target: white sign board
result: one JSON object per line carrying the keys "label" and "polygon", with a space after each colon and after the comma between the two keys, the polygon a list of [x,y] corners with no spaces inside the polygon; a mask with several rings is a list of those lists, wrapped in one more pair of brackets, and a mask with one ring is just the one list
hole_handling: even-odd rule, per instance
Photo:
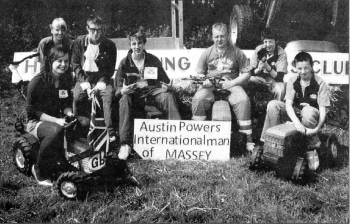
{"label": "white sign board", "polygon": [[141,119],[135,119],[134,124],[134,149],[143,159],[150,160],[164,160],[168,159],[187,160],[205,160],[210,161],[215,160],[228,161],[230,158],[231,126],[231,122],[206,121],[178,120],[163,120]]}
{"label": "white sign board", "polygon": [[[34,76],[40,72],[40,64],[38,61],[38,57],[34,57],[29,59],[28,59],[21,63],[19,65],[17,69],[18,73],[19,73],[20,77],[19,77],[15,74],[12,75],[12,83],[17,83],[21,80],[26,81],[30,81]],[[14,55],[14,62],[19,61],[26,57],[37,53],[35,52],[15,52]]]}
{"label": "white sign board", "polygon": [[[149,50],[148,52],[153,54],[161,60],[163,67],[171,79],[175,79],[187,77],[194,74],[199,59],[205,48],[193,48],[189,50]],[[345,53],[329,53],[309,52],[314,60],[314,67],[315,73],[323,78],[328,84],[349,84],[349,54]],[[39,64],[37,61],[37,57],[29,59],[22,63],[20,65],[18,69],[19,73],[24,80],[30,80],[35,74],[39,72]],[[288,68],[289,73],[285,76],[284,81],[287,82],[290,77],[296,74],[291,63],[297,53],[298,52],[287,52]],[[116,69],[117,69],[121,60],[127,56],[128,50],[117,50],[117,56]],[[34,52],[16,52],[13,60],[17,61],[33,53]],[[243,51],[249,59],[254,52],[254,50],[243,50]],[[12,79],[12,83],[17,83],[19,78],[13,75]]]}

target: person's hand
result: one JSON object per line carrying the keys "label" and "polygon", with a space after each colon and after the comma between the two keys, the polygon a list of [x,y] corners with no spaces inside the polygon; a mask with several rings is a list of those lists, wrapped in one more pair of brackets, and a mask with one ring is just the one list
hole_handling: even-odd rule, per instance
{"label": "person's hand", "polygon": [[257,68],[258,71],[262,71],[264,69],[265,63],[261,61],[260,60]]}
{"label": "person's hand", "polygon": [[298,131],[303,134],[305,134],[306,128],[300,123],[293,123],[295,127],[297,130]]}
{"label": "person's hand", "polygon": [[67,114],[68,117],[74,117],[75,116],[73,112],[71,111],[70,110]]}
{"label": "person's hand", "polygon": [[307,103],[300,103],[300,106],[306,107],[304,106],[311,106]]}
{"label": "person's hand", "polygon": [[135,91],[136,87],[136,83],[130,85],[126,85],[125,83],[125,79],[124,78],[123,85],[123,86],[121,90],[121,95],[127,94],[131,94]]}
{"label": "person's hand", "polygon": [[170,84],[167,84],[163,82],[161,82],[162,88],[164,91],[165,92],[171,92],[173,89],[173,85],[172,87],[173,82],[172,78],[169,83]]}
{"label": "person's hand", "polygon": [[306,134],[307,136],[311,136],[316,134],[320,131],[319,130],[315,128],[315,129],[304,128],[306,129]]}
{"label": "person's hand", "polygon": [[220,82],[222,83],[222,88],[224,89],[228,89],[232,87],[233,87],[233,85],[232,80],[225,77],[223,77],[224,81]]}
{"label": "person's hand", "polygon": [[103,90],[106,89],[106,84],[103,82],[97,82],[96,86],[93,88],[98,90],[101,91]]}
{"label": "person's hand", "polygon": [[64,126],[68,124],[65,119],[61,118],[57,118],[59,119],[56,119],[55,123],[63,127]]}
{"label": "person's hand", "polygon": [[9,68],[11,72],[16,71],[19,65],[16,65],[10,64],[8,68]]}
{"label": "person's hand", "polygon": [[272,69],[270,65],[266,62],[263,64],[263,68],[265,72],[266,70],[266,74],[267,73],[271,72],[271,68]]}
{"label": "person's hand", "polygon": [[94,93],[94,89],[88,88],[86,89],[88,97],[89,98],[91,98]]}
{"label": "person's hand", "polygon": [[212,87],[212,84],[210,80],[209,79],[205,79],[205,80],[202,85],[203,87],[208,88]]}

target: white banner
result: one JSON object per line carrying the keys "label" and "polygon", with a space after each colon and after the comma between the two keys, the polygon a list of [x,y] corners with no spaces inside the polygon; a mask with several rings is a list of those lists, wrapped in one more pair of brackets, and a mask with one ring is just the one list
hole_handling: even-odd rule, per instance
{"label": "white banner", "polygon": [[[149,50],[148,52],[153,54],[161,60],[163,67],[171,79],[182,78],[195,74],[195,70],[200,56],[205,49],[203,48],[194,48],[190,50]],[[321,76],[328,84],[349,84],[349,54],[345,53],[328,53],[310,52],[314,60],[314,69],[316,74]],[[35,74],[39,72],[39,65],[37,57],[29,59],[20,64],[18,71],[24,80],[30,80]],[[296,74],[291,63],[297,52],[287,52],[288,68],[289,73],[284,78],[285,83],[289,78],[289,77]],[[116,70],[118,67],[120,62],[127,54],[128,50],[117,50],[117,57]],[[17,61],[33,53],[34,52],[16,52],[14,58],[15,61]],[[243,51],[249,59],[254,52],[254,50],[243,50]],[[19,78],[13,75],[12,79],[12,83],[17,83]]]}
{"label": "white banner", "polygon": [[[36,74],[40,72],[40,64],[38,61],[38,57],[35,57],[28,59],[23,62],[19,65],[17,69],[20,76],[19,78],[16,74],[12,74],[12,83],[17,83],[21,80],[26,81],[30,81]],[[26,57],[37,53],[35,52],[17,52],[15,53],[14,54],[14,62],[19,61]]]}
{"label": "white banner", "polygon": [[176,120],[164,120],[142,119],[135,119],[134,126],[133,146],[135,151],[144,159],[149,160],[164,160],[168,159],[187,160],[208,160],[206,161],[217,160],[226,161],[230,159],[231,126],[231,122],[206,121]]}

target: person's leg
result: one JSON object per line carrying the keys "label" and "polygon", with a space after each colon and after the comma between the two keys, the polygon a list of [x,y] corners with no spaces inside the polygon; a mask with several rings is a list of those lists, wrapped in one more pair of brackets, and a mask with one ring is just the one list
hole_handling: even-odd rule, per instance
{"label": "person's leg", "polygon": [[269,90],[272,94],[275,100],[283,101],[285,96],[285,84],[282,82],[276,82],[272,77],[268,77],[265,79],[269,86]]}
{"label": "person's leg", "polygon": [[251,105],[249,97],[241,86],[235,86],[231,88],[230,87],[231,94],[229,95],[228,100],[233,109],[233,111],[236,117],[237,121],[239,125],[239,132],[244,133],[248,136],[247,137],[248,142],[252,142],[251,136],[252,132],[251,113]]}
{"label": "person's leg", "polygon": [[215,100],[214,98],[214,94],[212,93],[213,89],[214,88],[204,88],[200,87],[195,94],[192,99],[192,119],[195,120],[206,120],[207,116],[207,114]]}
{"label": "person's leg", "polygon": [[[313,129],[317,127],[319,119],[319,110],[313,107],[309,106],[305,106],[301,111],[301,123],[307,128]],[[316,148],[320,147],[321,143],[321,142],[317,134],[311,136],[307,136],[306,141],[307,139],[307,144],[308,148]]]}
{"label": "person's leg", "polygon": [[108,84],[104,90],[100,91],[100,93],[103,103],[103,107],[104,119],[107,130],[111,138],[116,136],[115,129],[112,118],[112,102],[113,92],[112,85],[110,84]]}
{"label": "person's leg", "polygon": [[81,82],[77,82],[74,88],[73,95],[73,112],[76,116],[77,115],[88,117],[90,116],[91,104],[89,103],[87,93],[80,87]]}
{"label": "person's leg", "polygon": [[140,111],[144,111],[144,101],[138,97],[139,94],[135,93],[137,94],[123,95],[119,102],[119,123],[120,141],[121,147],[118,155],[119,159],[126,160],[131,152],[131,148],[133,140],[133,125],[134,119]]}
{"label": "person's leg", "polygon": [[181,120],[181,117],[179,112],[177,103],[173,94],[174,93],[168,92],[164,92],[164,90],[160,88],[158,88],[150,92],[149,96],[153,98],[155,103],[155,106],[161,111],[166,113],[167,115],[168,120]]}
{"label": "person's leg", "polygon": [[263,128],[260,140],[263,142],[265,141],[265,134],[266,130],[270,128],[283,123],[288,120],[288,116],[286,111],[285,104],[284,102],[276,100],[271,100],[267,106],[267,111]]}
{"label": "person's leg", "polygon": [[41,141],[36,163],[34,168],[38,181],[42,181],[50,178],[57,167],[57,161],[64,157],[63,136],[62,127],[56,123],[48,122],[42,122],[37,129],[37,134],[40,141]]}

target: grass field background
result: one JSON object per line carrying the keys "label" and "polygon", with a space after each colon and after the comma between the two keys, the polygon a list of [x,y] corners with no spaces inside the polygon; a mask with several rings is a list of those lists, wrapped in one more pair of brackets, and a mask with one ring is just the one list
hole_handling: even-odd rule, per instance
{"label": "grass field background", "polygon": [[70,223],[87,222],[91,223],[114,222],[144,222],[148,223],[159,222],[181,222],[194,223],[198,222],[261,223],[349,223],[349,186],[348,145],[348,132],[334,127],[325,127],[325,131],[336,133],[342,145],[341,156],[336,167],[322,171],[319,176],[302,185],[275,176],[274,170],[249,170],[249,156],[234,157],[228,162],[214,162],[198,161],[184,162],[172,160],[162,161],[147,161],[134,158],[129,161],[130,168],[141,184],[139,187],[122,184],[109,187],[100,186],[89,193],[85,199],[80,201],[68,201],[60,197],[55,189],[38,186],[32,177],[26,177],[18,172],[12,162],[11,148],[15,136],[14,123],[24,108],[24,102],[15,91],[0,93],[1,104],[0,137],[0,222],[59,222]]}

